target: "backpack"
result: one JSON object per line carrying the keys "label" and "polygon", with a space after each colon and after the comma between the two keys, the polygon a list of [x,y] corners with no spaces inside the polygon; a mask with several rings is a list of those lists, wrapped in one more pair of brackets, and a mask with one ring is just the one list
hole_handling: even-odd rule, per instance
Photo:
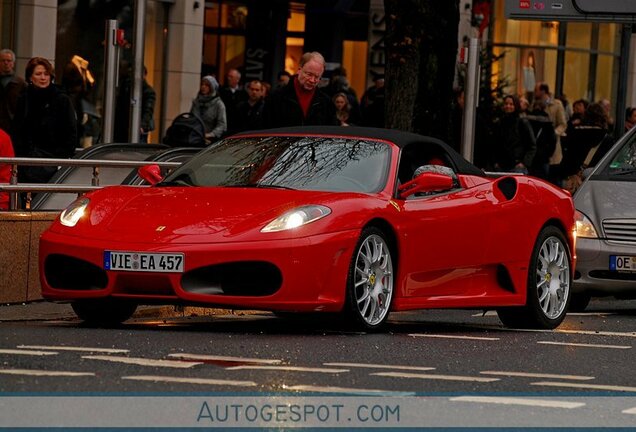
{"label": "backpack", "polygon": [[166,131],[163,143],[173,147],[204,147],[207,145],[205,137],[205,126],[201,118],[191,112],[181,114],[176,117]]}

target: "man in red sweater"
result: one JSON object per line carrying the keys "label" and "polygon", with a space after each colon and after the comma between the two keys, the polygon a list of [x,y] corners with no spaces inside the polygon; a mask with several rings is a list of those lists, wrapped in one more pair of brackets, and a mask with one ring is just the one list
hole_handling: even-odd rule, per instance
{"label": "man in red sweater", "polygon": [[[4,130],[0,129],[0,157],[15,157],[11,140],[8,134]],[[9,164],[0,164],[0,183],[4,183],[8,184],[10,182],[11,168]],[[0,210],[8,210],[9,206],[9,194],[6,192],[0,192]]]}
{"label": "man in red sweater", "polygon": [[292,78],[289,84],[274,91],[266,101],[263,114],[264,126],[268,128],[307,125],[338,125],[335,106],[330,97],[317,86],[325,69],[325,60],[319,52],[308,52],[302,56],[297,73]]}

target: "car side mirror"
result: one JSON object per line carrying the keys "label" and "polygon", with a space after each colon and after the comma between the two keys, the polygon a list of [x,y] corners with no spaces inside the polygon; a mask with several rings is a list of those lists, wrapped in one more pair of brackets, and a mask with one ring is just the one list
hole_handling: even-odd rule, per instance
{"label": "car side mirror", "polygon": [[161,170],[159,166],[155,164],[150,165],[146,165],[138,168],[138,175],[144,180],[150,184],[154,185],[160,182],[163,178],[161,174]]}
{"label": "car side mirror", "polygon": [[402,199],[404,199],[414,194],[418,193],[440,191],[448,190],[452,188],[453,184],[453,179],[451,176],[443,174],[431,172],[424,172],[410,181],[403,184],[398,188],[399,194]]}

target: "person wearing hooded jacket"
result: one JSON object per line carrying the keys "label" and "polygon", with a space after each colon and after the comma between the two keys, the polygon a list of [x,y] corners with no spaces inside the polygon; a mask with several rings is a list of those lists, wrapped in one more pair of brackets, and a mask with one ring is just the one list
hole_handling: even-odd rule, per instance
{"label": "person wearing hooded jacket", "polygon": [[[16,156],[21,157],[44,158],[68,158],[72,157],[78,144],[76,113],[70,98],[63,90],[53,83],[54,79],[54,68],[47,59],[40,57],[34,57],[27,63],[25,74],[28,84],[26,91],[22,93],[18,100],[12,131],[12,137]],[[57,167],[45,166],[24,166],[19,168],[18,177],[19,182],[36,183],[46,183],[57,172]]]}
{"label": "person wearing hooded jacket", "polygon": [[196,97],[193,101],[190,112],[201,118],[205,126],[205,136],[207,141],[214,141],[220,138],[227,130],[227,125],[226,108],[217,91],[219,86],[217,81],[212,75],[207,75],[202,78],[200,85],[200,89]]}

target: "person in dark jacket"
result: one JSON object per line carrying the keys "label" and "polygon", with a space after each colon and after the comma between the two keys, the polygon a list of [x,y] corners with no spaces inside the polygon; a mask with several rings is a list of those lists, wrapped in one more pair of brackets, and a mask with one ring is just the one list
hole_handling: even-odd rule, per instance
{"label": "person in dark jacket", "polygon": [[582,181],[582,170],[593,165],[604,155],[614,142],[609,133],[608,119],[607,112],[600,103],[592,103],[586,109],[580,124],[572,128],[564,140],[564,155],[560,167],[560,176],[563,182],[562,187],[573,192],[578,188]]}
{"label": "person in dark jacket", "polygon": [[255,80],[249,82],[246,86],[248,96],[247,100],[240,103],[237,109],[238,113],[239,125],[238,130],[241,131],[262,129],[262,115],[264,107],[264,100],[263,95],[264,91],[264,87],[261,81]]}
{"label": "person in dark jacket", "polygon": [[300,64],[297,72],[288,85],[274,91],[266,101],[263,114],[264,127],[269,128],[305,125],[338,125],[339,123],[336,117],[336,109],[330,97],[317,86],[320,81],[325,68],[325,60],[319,52],[308,52],[301,57]]}
{"label": "person in dark jacket", "polygon": [[18,98],[27,85],[23,79],[15,75],[14,71],[15,63],[15,53],[9,49],[2,49],[0,52],[0,128],[7,132],[11,130],[13,120],[15,113]]}
{"label": "person in dark jacket", "polygon": [[[16,156],[21,157],[46,158],[72,158],[78,143],[76,115],[70,97],[54,83],[54,68],[47,59],[40,57],[33,57],[27,64],[25,74],[28,84],[27,90],[18,99],[12,135]],[[34,167],[22,166],[19,171],[19,182],[46,183],[57,172],[57,167],[44,166],[40,167]]]}
{"label": "person in dark jacket", "polygon": [[[121,78],[118,96],[116,102],[115,119],[114,142],[125,143],[130,141],[130,135],[129,130],[130,124],[131,102],[131,93],[133,89],[132,68],[128,68],[125,76]],[[154,115],[154,111],[156,99],[156,93],[153,87],[147,81],[147,69],[144,65],[144,75],[142,85],[141,105],[139,139],[139,143],[147,143],[149,134],[155,129]]]}
{"label": "person in dark jacket", "polygon": [[531,125],[526,119],[519,116],[520,108],[519,99],[515,96],[509,95],[504,97],[503,106],[503,116],[499,119],[499,123],[496,127],[495,150],[493,154],[494,165],[494,169],[500,171],[528,174],[528,170],[532,165],[537,150],[535,137]]}

